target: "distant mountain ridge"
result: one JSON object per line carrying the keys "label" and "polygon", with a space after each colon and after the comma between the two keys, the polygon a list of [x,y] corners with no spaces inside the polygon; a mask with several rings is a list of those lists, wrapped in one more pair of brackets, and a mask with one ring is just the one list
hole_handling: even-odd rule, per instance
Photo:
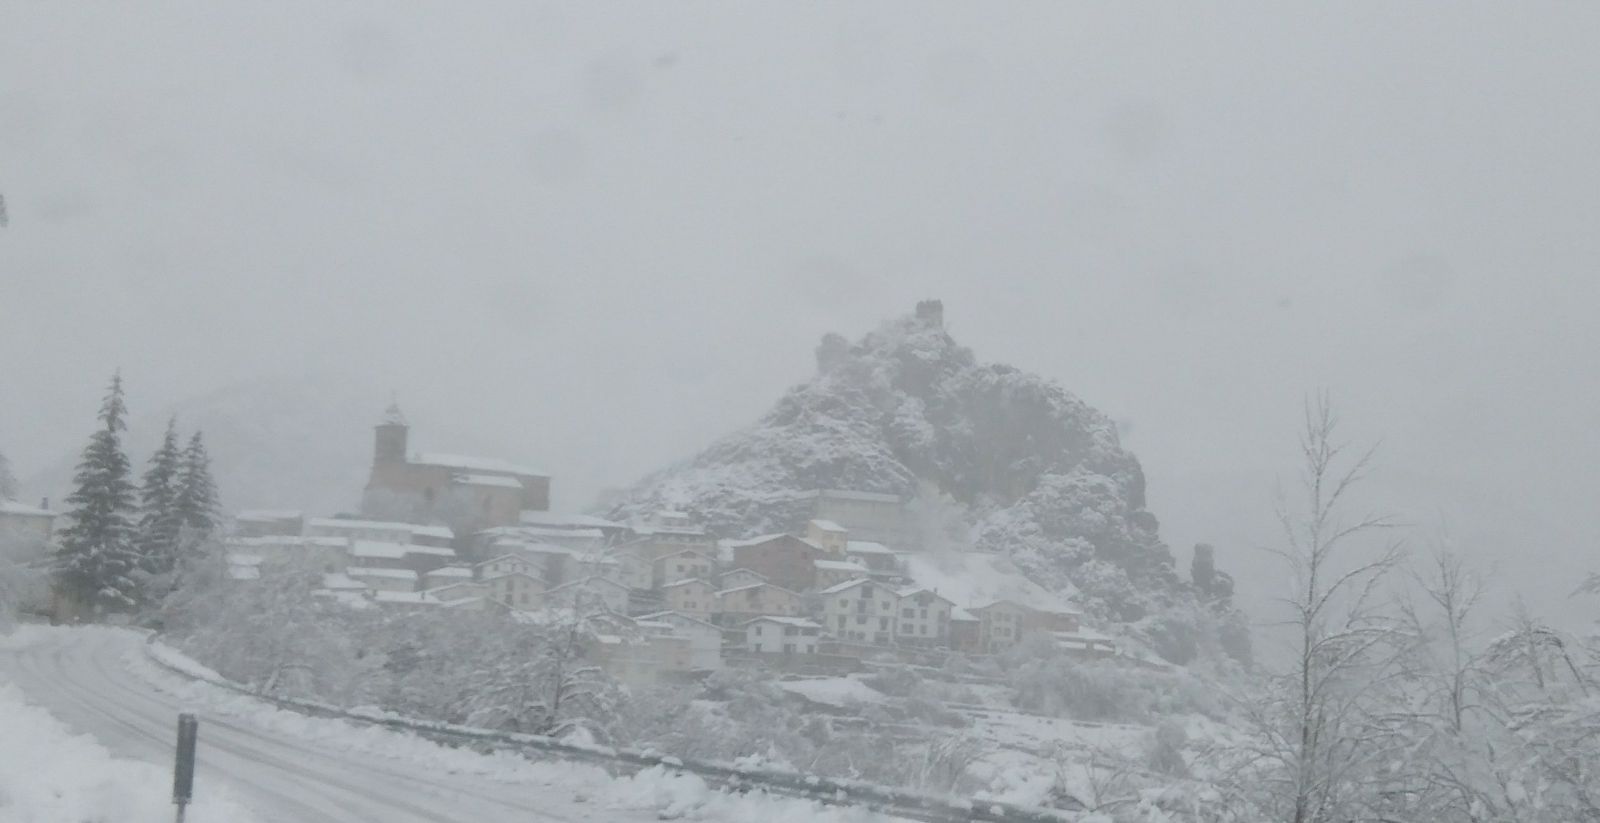
{"label": "distant mountain ridge", "polygon": [[818,373],[788,391],[755,425],[716,441],[693,458],[644,478],[611,510],[614,517],[640,516],[660,507],[687,511],[724,537],[801,529],[810,509],[804,490],[830,488],[915,496],[923,519],[949,520],[939,509],[960,511],[958,544],[1006,556],[1026,576],[1057,592],[1073,592],[1080,607],[1102,620],[1124,623],[1169,659],[1185,662],[1217,638],[1217,618],[1231,614],[1225,604],[1202,605],[1192,587],[1177,575],[1171,550],[1159,539],[1157,518],[1145,509],[1144,475],[1136,458],[1121,447],[1113,421],[1051,380],[1006,365],[982,363],[944,330],[942,304],[925,300],[914,313],[891,320],[852,344],[836,334],[826,335],[817,350]]}

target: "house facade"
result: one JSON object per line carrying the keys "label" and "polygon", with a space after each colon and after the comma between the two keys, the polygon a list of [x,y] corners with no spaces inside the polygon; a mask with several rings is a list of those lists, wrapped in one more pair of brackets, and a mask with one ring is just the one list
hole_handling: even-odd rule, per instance
{"label": "house facade", "polygon": [[753,570],[761,575],[771,584],[795,591],[809,590],[814,587],[816,580],[815,561],[826,558],[826,554],[821,548],[802,538],[786,534],[775,534],[730,543],[733,567]]}
{"label": "house facade", "polygon": [[825,628],[833,637],[846,641],[884,645],[892,643],[896,635],[897,610],[900,598],[894,589],[874,581],[858,579],[839,584],[819,592]]}
{"label": "house facade", "polygon": [[805,655],[816,654],[821,631],[821,626],[811,620],[793,617],[763,616],[748,620],[744,624],[747,651],[758,654]]}
{"label": "house facade", "polygon": [[738,626],[750,619],[761,616],[776,616],[797,617],[804,614],[804,599],[799,593],[768,583],[757,583],[733,589],[722,590],[716,593],[716,617],[719,624],[726,627]]}
{"label": "house facade", "polygon": [[667,610],[687,615],[699,619],[709,621],[717,608],[716,590],[708,581],[697,579],[687,579],[668,584],[660,589],[663,603]]}

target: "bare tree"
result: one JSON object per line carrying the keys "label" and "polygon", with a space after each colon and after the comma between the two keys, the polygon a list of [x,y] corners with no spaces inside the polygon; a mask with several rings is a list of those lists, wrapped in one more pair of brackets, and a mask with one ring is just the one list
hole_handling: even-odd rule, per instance
{"label": "bare tree", "polygon": [[1270,550],[1291,571],[1292,591],[1280,600],[1289,615],[1279,624],[1293,632],[1293,658],[1287,666],[1271,674],[1267,695],[1240,706],[1253,734],[1233,787],[1237,796],[1254,802],[1271,819],[1304,823],[1357,819],[1362,806],[1381,794],[1377,788],[1384,759],[1397,744],[1378,703],[1380,692],[1397,684],[1395,666],[1401,633],[1378,597],[1401,555],[1398,542],[1385,542],[1372,559],[1358,560],[1363,540],[1397,527],[1396,520],[1385,514],[1346,515],[1350,493],[1369,473],[1373,450],[1354,453],[1339,439],[1337,419],[1325,396],[1307,404],[1300,443],[1302,508],[1292,507],[1280,491],[1277,510],[1283,544]]}

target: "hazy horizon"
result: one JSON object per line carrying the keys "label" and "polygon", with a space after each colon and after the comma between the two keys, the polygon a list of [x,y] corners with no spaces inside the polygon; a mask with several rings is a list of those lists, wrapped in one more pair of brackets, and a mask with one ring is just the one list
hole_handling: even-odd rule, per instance
{"label": "hazy horizon", "polygon": [[395,391],[428,449],[498,450],[551,472],[559,506],[573,509],[752,421],[812,368],[812,347],[829,330],[853,338],[928,296],[944,299],[950,332],[980,356],[1049,376],[1113,418],[1150,478],[1150,506],[1182,563],[1193,541],[1217,542],[1237,574],[1274,478],[1291,470],[1302,399],[1329,390],[1358,441],[1383,440],[1379,469],[1415,522],[1450,521],[1470,557],[1503,566],[1513,592],[1572,622],[1587,614],[1564,587],[1598,566],[1591,499],[1600,482],[1595,306],[1600,258],[1600,109],[1591,104],[1600,7],[1544,4],[1539,15],[1441,5],[1293,10],[1261,3],[1205,9],[1161,5],[988,7],[914,4],[682,7],[510,4],[424,10],[311,4],[252,8],[7,6],[0,15],[0,175],[11,225],[0,229],[0,340],[9,354],[0,401],[0,445],[26,483],[80,449],[110,371],[122,367],[136,418],[231,387],[318,374],[357,375],[350,393],[371,395],[361,438]]}

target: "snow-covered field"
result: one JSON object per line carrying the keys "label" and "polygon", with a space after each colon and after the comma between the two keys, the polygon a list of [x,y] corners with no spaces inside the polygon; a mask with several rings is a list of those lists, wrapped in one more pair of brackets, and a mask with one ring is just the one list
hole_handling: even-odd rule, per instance
{"label": "snow-covered field", "polygon": [[[10,683],[0,684],[0,821],[7,823],[165,823],[173,818],[170,769],[137,760],[114,758],[106,748],[87,735],[75,734],[42,708],[29,704],[21,691]],[[249,823],[255,818],[225,793],[214,792],[196,798],[187,818],[192,823]]]}

